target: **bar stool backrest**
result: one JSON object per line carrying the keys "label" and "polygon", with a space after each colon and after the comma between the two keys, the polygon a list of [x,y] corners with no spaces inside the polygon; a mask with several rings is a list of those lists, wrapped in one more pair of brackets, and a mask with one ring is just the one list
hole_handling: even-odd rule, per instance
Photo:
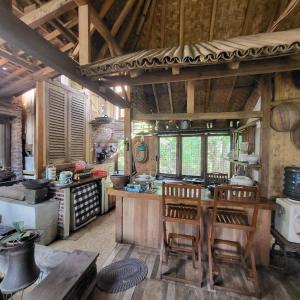
{"label": "bar stool backrest", "polygon": [[228,175],[227,173],[221,173],[216,172],[212,173],[207,173],[205,178],[205,182],[206,186],[209,185],[214,185],[227,184],[229,180]]}
{"label": "bar stool backrest", "polygon": [[[199,222],[200,217],[201,213],[201,185],[196,184],[180,183],[162,183],[162,204],[163,208],[162,212],[163,214],[163,218],[174,219],[173,221],[181,219],[184,224],[184,220],[195,220]],[[179,215],[172,213],[177,211],[176,208],[181,208]],[[195,207],[196,209],[196,215],[195,212]]]}
{"label": "bar stool backrest", "polygon": [[220,185],[216,187],[214,197],[214,218],[217,214],[217,210],[225,207],[228,208],[237,209],[237,208],[245,210],[248,209],[252,209],[253,213],[252,212],[252,217],[250,223],[252,226],[256,226],[258,210],[258,207],[260,199],[260,194],[259,187],[256,186],[254,187],[235,185]]}

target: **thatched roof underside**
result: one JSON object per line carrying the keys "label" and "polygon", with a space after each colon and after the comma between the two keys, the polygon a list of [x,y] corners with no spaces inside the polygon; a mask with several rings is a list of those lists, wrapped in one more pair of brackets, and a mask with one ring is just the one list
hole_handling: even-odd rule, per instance
{"label": "thatched roof underside", "polygon": [[[124,54],[142,50],[175,47],[200,43],[216,40],[224,40],[247,35],[300,28],[300,1],[291,0],[144,0],[89,0],[91,5],[101,17],[103,23],[111,33],[114,40]],[[233,78],[204,80],[196,82],[195,99],[195,111],[231,111],[243,109],[248,98],[257,83],[258,77],[248,76],[243,78]],[[52,77],[58,74],[38,61],[18,49],[12,49],[7,43],[1,43],[0,50],[0,96],[8,91],[13,95],[35,86],[35,80]],[[69,10],[57,12],[35,26],[29,25],[51,43],[78,62],[78,7],[74,2],[69,4]],[[173,103],[173,112],[186,112],[186,82],[174,82],[169,84],[155,84],[158,102],[154,99],[153,86],[149,85],[132,87],[133,100],[139,108],[145,112],[155,111],[171,112],[170,97],[170,90]],[[12,0],[13,13],[22,19],[42,6],[55,0]],[[102,59],[112,58],[104,39],[96,30],[91,34],[92,50],[92,62]],[[291,3],[295,4],[290,13],[286,14],[287,8]],[[13,55],[15,59],[10,59],[8,55]],[[274,22],[280,18],[280,22]]]}

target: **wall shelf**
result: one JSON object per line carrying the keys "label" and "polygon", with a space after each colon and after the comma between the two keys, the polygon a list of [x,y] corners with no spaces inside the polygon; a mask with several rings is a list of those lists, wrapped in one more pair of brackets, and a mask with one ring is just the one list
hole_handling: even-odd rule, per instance
{"label": "wall shelf", "polygon": [[243,162],[231,159],[225,158],[224,159],[230,162],[235,164],[244,166],[249,168],[256,169],[260,169],[261,167],[261,165],[259,164],[250,164],[246,162]]}

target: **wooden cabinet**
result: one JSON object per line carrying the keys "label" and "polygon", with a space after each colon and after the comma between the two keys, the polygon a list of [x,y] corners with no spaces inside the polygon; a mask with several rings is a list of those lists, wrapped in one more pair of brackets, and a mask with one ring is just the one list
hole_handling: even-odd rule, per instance
{"label": "wooden cabinet", "polygon": [[78,91],[54,82],[45,82],[46,126],[46,164],[50,163],[61,164],[77,160],[85,160],[86,128],[86,112],[85,105],[86,95]]}

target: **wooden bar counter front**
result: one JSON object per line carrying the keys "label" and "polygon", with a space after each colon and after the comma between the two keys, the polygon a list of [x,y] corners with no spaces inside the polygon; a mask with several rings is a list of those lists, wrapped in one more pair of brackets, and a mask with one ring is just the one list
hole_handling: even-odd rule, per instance
{"label": "wooden bar counter front", "polygon": [[[160,188],[156,193],[137,193],[109,188],[107,193],[112,196],[116,196],[116,242],[125,243],[155,248],[160,248],[161,236],[162,232],[161,225],[161,201],[162,197]],[[271,210],[275,207],[272,201],[261,199],[257,224],[257,228],[254,245],[256,256],[256,263],[263,265],[268,265],[269,261],[269,253],[271,238]],[[213,206],[213,200],[208,190],[202,188],[201,199],[201,204],[203,209],[202,232],[202,242],[206,248],[206,212],[207,208]],[[217,237],[240,241],[243,246],[244,243],[244,237],[240,231],[227,231],[224,227]],[[176,230],[187,234],[191,234],[191,226],[180,224],[171,226],[179,226]]]}

